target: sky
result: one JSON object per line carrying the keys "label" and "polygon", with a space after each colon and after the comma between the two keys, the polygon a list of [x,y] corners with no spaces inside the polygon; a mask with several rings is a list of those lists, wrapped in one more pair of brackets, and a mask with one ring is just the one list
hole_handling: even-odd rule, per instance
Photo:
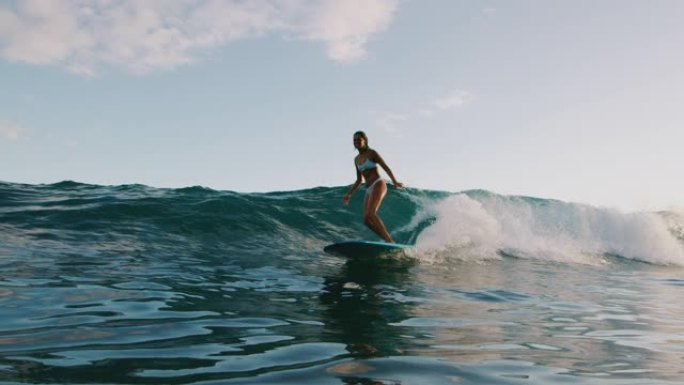
{"label": "sky", "polygon": [[348,185],[354,182],[352,133],[361,129],[406,187],[455,192],[480,188],[503,194],[533,196],[628,210],[658,210],[684,206],[684,22],[684,2],[677,0],[498,0],[129,0],[0,0],[0,181],[37,184],[70,180],[101,185],[142,184],[158,187],[203,186],[219,190],[259,192]]}

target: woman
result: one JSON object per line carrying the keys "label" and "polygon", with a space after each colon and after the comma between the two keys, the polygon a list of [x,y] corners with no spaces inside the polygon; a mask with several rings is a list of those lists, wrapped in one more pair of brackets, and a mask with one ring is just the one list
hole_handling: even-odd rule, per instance
{"label": "woman", "polygon": [[367,226],[388,243],[395,243],[387,231],[381,219],[377,216],[377,212],[384,197],[387,191],[387,186],[384,180],[380,176],[377,165],[380,165],[386,173],[391,179],[394,186],[398,188],[404,187],[402,183],[396,181],[395,177],[378,152],[368,147],[368,139],[366,135],[363,131],[357,131],[353,137],[353,142],[355,147],[359,152],[354,161],[357,178],[355,182],[350,188],[343,198],[343,203],[347,205],[352,195],[359,187],[362,181],[362,176],[365,181],[367,188],[364,199],[364,223]]}

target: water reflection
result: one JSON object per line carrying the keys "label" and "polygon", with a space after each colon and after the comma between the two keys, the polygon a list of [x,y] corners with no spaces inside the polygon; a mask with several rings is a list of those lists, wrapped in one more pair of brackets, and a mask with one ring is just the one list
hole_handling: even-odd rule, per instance
{"label": "water reflection", "polygon": [[[325,325],[323,340],[341,341],[354,359],[365,359],[403,355],[407,347],[412,342],[409,336],[401,335],[402,329],[393,325],[405,320],[414,304],[415,292],[411,269],[416,262],[400,256],[395,258],[349,258],[336,274],[325,278],[325,287],[320,296],[320,302],[324,307],[322,313]],[[364,377],[364,373],[373,370],[367,362],[357,361],[337,365],[328,369],[329,373],[340,376],[347,383],[375,383]]]}
{"label": "water reflection", "polygon": [[605,266],[576,265],[511,259],[481,264],[459,263],[419,270],[414,277],[415,282],[431,289],[425,295],[428,300],[412,309],[412,318],[402,323],[422,330],[431,337],[422,340],[431,348],[414,353],[445,358],[458,362],[476,362],[481,365],[499,360],[524,361],[537,364],[521,373],[533,379],[537,367],[558,368],[573,376],[592,378],[598,384],[597,376],[610,380],[631,378],[671,380],[682,377],[681,352],[673,343],[672,337],[682,330],[681,287],[646,278],[661,268],[644,265],[632,266],[620,260]]}

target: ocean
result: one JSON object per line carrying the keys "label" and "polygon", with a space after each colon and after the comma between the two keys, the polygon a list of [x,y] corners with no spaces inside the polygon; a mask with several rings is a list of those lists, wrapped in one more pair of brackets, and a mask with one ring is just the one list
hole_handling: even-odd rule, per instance
{"label": "ocean", "polygon": [[348,239],[379,240],[361,222],[362,193],[356,193],[348,207],[340,203],[346,187],[323,187],[294,191],[249,194],[203,188],[160,189],[141,185],[103,186],[64,182],[47,185],[0,183],[0,384],[599,384],[684,384],[684,216],[677,212],[628,212],[549,199],[501,195],[481,190],[449,192],[391,188],[379,213],[396,241],[417,246],[405,253],[374,258],[345,258],[322,253],[325,244]]}

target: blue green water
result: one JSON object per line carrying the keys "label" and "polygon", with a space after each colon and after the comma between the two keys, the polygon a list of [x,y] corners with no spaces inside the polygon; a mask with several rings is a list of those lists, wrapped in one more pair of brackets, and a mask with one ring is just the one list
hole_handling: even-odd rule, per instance
{"label": "blue green water", "polygon": [[97,186],[64,182],[51,185],[0,184],[0,383],[87,384],[684,384],[684,269],[683,218],[678,212],[632,213],[537,198],[503,196],[483,191],[452,193],[408,189],[390,191],[380,213],[397,242],[417,244],[411,253],[373,259],[332,257],[321,252],[325,244],[346,239],[378,239],[361,223],[361,193],[346,207],[340,203],[346,187],[325,187],[300,191],[246,194],[198,188],[157,189],[139,185]]}

